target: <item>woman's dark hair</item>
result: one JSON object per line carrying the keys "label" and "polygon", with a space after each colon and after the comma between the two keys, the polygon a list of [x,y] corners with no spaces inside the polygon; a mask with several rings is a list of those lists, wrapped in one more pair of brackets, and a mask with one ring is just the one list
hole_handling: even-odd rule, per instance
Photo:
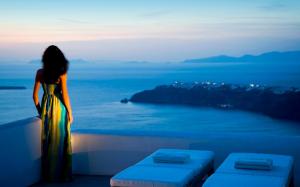
{"label": "woman's dark hair", "polygon": [[58,81],[59,76],[67,72],[69,63],[62,52],[57,46],[53,45],[50,45],[45,51],[42,57],[43,69],[43,74],[44,82],[47,83],[54,83]]}

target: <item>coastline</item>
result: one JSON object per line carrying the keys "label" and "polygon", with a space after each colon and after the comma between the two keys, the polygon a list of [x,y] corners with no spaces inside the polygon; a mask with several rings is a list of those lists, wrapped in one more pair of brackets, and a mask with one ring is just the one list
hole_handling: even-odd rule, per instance
{"label": "coastline", "polygon": [[22,90],[27,89],[25,86],[0,86],[0,90]]}
{"label": "coastline", "polygon": [[296,101],[300,101],[300,89],[293,87],[288,89],[284,89],[276,87],[268,87],[255,84],[243,85],[228,84],[211,82],[200,82],[186,83],[178,82],[168,85],[160,85],[150,90],[146,90],[133,94],[130,99],[125,98],[119,102],[124,103],[130,102],[137,103],[168,104],[171,105],[182,105],[196,107],[209,107],[226,110],[242,110],[265,115],[277,119],[300,122],[300,103]]}

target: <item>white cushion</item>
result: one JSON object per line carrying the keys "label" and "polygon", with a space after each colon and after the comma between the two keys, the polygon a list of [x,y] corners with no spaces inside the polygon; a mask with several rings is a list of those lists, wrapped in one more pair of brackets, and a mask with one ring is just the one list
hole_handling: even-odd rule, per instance
{"label": "white cushion", "polygon": [[273,161],[272,159],[268,159],[260,158],[259,159],[255,158],[240,158],[240,159],[235,161],[235,168],[240,169],[245,169],[262,170],[271,170],[273,165]]}
{"label": "white cushion", "polygon": [[[210,151],[193,150],[173,149],[159,149],[142,160],[135,165],[148,165],[152,166],[152,165],[164,167],[183,168],[188,168],[192,169],[193,172],[199,174],[199,172],[204,171],[202,172],[207,172],[206,170],[210,169],[213,167],[213,163],[214,153]],[[190,158],[187,162],[183,164],[179,164],[173,163],[174,164],[164,163],[157,163],[153,161],[152,156],[159,152],[172,153],[182,153],[189,154]]]}
{"label": "white cushion", "polygon": [[[263,187],[267,186],[274,187],[285,187],[289,185],[292,173],[293,165],[293,159],[291,156],[283,155],[268,154],[248,153],[231,153],[219,167],[214,174],[207,179],[203,186],[206,187]],[[235,161],[241,159],[272,159],[273,165],[272,170],[255,170],[239,169],[235,168]]]}
{"label": "white cushion", "polygon": [[258,175],[256,176],[252,175],[234,174],[230,174],[216,173],[207,179],[203,186],[204,187],[284,187],[285,185],[285,181],[283,178],[279,177],[267,176],[262,176]]}
{"label": "white cushion", "polygon": [[188,180],[192,178],[192,173],[190,169],[178,168],[161,167],[149,166],[140,166],[134,165],[122,171],[113,177],[110,182],[111,186],[129,187],[151,187],[155,186],[164,187],[181,187],[188,183]]}
{"label": "white cushion", "polygon": [[[111,178],[111,186],[143,187],[153,186],[158,187],[177,187],[186,185],[193,177],[197,176],[201,177],[209,171],[213,166],[213,160],[214,154],[210,151],[189,150],[173,149],[159,149],[141,161],[134,165],[120,172]],[[157,153],[164,153],[168,154],[175,153],[181,153],[188,154],[191,158],[185,163],[158,163],[154,162],[152,156]]]}
{"label": "white cushion", "polygon": [[[219,167],[216,171],[218,173],[230,173],[241,174],[256,175],[260,175],[273,176],[282,177],[288,179],[289,176],[291,172],[293,165],[293,159],[291,156],[283,155],[268,154],[248,153],[231,153]],[[272,159],[273,163],[273,165],[272,170],[252,170],[238,169],[234,167],[234,164],[236,160],[243,159],[249,159],[247,158],[260,159]]]}
{"label": "white cushion", "polygon": [[190,155],[185,153],[169,153],[159,152],[152,156],[152,158],[155,163],[167,163],[174,164],[172,163],[182,164],[186,163],[190,158]]}

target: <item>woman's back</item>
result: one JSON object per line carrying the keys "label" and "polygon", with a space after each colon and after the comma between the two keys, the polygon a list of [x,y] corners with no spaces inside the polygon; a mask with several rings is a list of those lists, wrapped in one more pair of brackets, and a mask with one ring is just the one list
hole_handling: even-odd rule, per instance
{"label": "woman's back", "polygon": [[62,99],[62,95],[61,82],[59,78],[56,82],[52,83],[46,83],[43,75],[43,69],[39,69],[41,70],[38,70],[41,78],[41,82],[44,93],[44,96],[50,96],[48,95],[52,96],[51,95],[59,97],[59,99]]}
{"label": "woman's back", "polygon": [[43,87],[44,94],[49,95],[61,94],[61,89],[59,83],[53,83],[49,84],[45,83],[42,83],[42,87]]}

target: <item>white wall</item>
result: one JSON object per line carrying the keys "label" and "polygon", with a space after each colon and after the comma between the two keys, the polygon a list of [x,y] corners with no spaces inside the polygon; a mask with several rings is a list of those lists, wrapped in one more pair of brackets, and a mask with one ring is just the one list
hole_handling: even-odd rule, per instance
{"label": "white wall", "polygon": [[136,132],[122,131],[100,131],[82,130],[73,132],[73,158],[74,172],[79,174],[106,175],[112,175],[133,164],[142,159],[149,154],[159,148],[174,148],[195,149],[210,150],[214,151],[216,155],[215,162],[216,169],[222,161],[226,158],[229,153],[234,152],[250,152],[278,154],[285,154],[295,156],[295,186],[300,186],[300,137],[286,136],[271,136],[248,134],[235,134],[213,133],[209,134],[199,133],[166,133]]}
{"label": "white wall", "polygon": [[[72,131],[73,165],[73,172],[79,174],[106,175],[112,175],[142,159],[149,154],[159,148],[176,148],[211,150],[216,153],[215,168],[221,163],[230,152],[258,152],[278,154],[287,154],[295,157],[295,180],[296,186],[300,186],[300,137],[292,136],[269,136],[249,134],[199,133],[166,133],[120,131],[88,130]],[[27,186],[40,180],[40,159],[41,155],[40,148],[41,144],[40,137],[41,128],[40,119],[34,117],[14,122],[0,126],[0,186]]]}
{"label": "white wall", "polygon": [[41,155],[40,150],[40,132],[41,130],[40,119],[33,117],[34,118],[29,118],[2,125],[0,127],[0,187],[10,187],[19,186],[17,187],[27,186],[36,182],[40,179],[40,159]]}

